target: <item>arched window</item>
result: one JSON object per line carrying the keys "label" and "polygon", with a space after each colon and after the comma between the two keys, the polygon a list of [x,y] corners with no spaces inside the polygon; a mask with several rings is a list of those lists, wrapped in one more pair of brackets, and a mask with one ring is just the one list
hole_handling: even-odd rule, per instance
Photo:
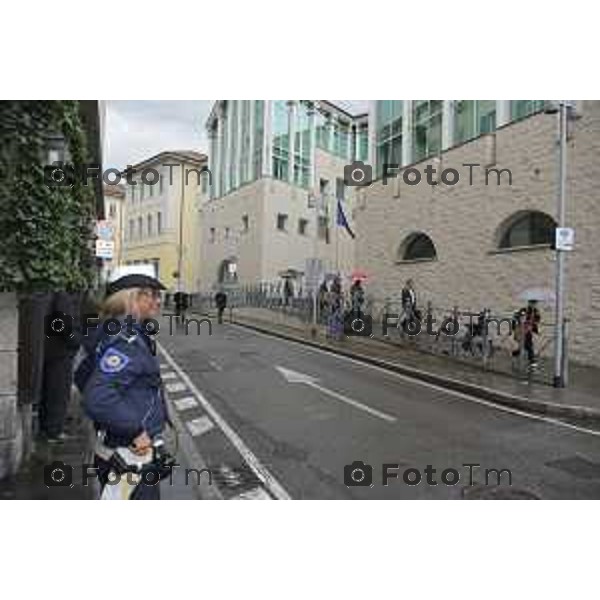
{"label": "arched window", "polygon": [[553,218],[545,213],[538,211],[520,211],[505,220],[499,229],[498,242],[498,248],[503,249],[541,245],[550,245],[553,241],[556,224]]}
{"label": "arched window", "polygon": [[398,256],[399,260],[405,261],[416,260],[434,260],[438,256],[434,245],[429,236],[421,232],[417,232],[411,234],[405,238],[399,249]]}

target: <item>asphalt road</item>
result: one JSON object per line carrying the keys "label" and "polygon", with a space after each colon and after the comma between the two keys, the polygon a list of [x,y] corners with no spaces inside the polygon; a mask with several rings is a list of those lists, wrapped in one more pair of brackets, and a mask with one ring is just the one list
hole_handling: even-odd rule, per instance
{"label": "asphalt road", "polygon": [[[241,470],[249,474],[243,491],[254,487],[256,471],[268,474],[267,488],[270,497],[290,497],[294,499],[452,499],[486,497],[600,498],[600,436],[543,420],[513,413],[470,398],[300,345],[256,333],[235,325],[214,325],[211,337],[205,325],[198,337],[192,327],[189,335],[168,336],[168,326],[162,327],[159,341],[173,362],[162,362],[173,381],[183,381],[171,398],[196,398],[196,408],[184,408],[177,416],[198,422],[193,439],[201,456],[211,468]],[[359,460],[372,467],[370,482],[369,469],[346,470],[365,485],[345,486],[345,467]],[[396,464],[387,471],[398,476],[383,486],[383,464]],[[419,485],[408,485],[403,478],[413,481],[420,476]]]}

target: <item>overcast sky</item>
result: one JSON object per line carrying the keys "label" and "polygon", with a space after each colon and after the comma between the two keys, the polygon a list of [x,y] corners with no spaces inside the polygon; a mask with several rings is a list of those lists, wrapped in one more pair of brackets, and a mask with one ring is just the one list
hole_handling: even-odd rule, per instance
{"label": "overcast sky", "polygon": [[[213,101],[202,100],[196,101],[138,101],[128,100],[126,101],[107,101],[107,128],[105,140],[105,167],[123,168],[128,164],[133,164],[165,150],[194,150],[208,153],[208,143],[205,126]],[[345,101],[333,101],[351,112],[363,112],[367,110],[367,101]]]}

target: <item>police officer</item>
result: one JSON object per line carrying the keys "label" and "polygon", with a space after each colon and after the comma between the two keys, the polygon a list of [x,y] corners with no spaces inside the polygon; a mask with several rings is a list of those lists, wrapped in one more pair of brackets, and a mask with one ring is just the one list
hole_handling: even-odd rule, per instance
{"label": "police officer", "polygon": [[[158,360],[155,354],[155,343],[145,327],[151,326],[148,320],[158,316],[160,309],[160,292],[166,288],[156,279],[146,274],[132,273],[121,277],[109,284],[102,310],[104,321],[104,333],[98,337],[93,368],[83,378],[83,403],[86,414],[92,419],[99,434],[99,441],[95,453],[95,464],[102,487],[106,485],[111,471],[115,471],[113,460],[115,456],[123,454],[134,456],[141,462],[151,462],[153,453],[153,442],[160,437],[168,419]],[[146,483],[142,480],[134,487],[129,499],[160,499],[159,487],[156,481]],[[116,319],[122,325],[117,335],[107,335],[106,319],[112,319],[110,332],[117,328]]]}

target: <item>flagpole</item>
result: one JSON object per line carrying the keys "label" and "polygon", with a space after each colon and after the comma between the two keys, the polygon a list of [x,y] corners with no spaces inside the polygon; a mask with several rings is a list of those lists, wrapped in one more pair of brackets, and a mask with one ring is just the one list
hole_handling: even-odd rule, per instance
{"label": "flagpole", "polygon": [[340,274],[339,273],[339,228],[340,226],[338,222],[339,210],[340,210],[339,199],[336,202],[336,210],[335,233],[335,265],[336,275]]}

